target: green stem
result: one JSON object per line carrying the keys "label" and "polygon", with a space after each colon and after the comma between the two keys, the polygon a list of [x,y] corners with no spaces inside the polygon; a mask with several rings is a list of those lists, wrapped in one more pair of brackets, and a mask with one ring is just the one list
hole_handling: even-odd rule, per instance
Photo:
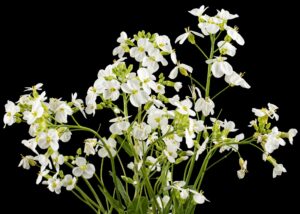
{"label": "green stem", "polygon": [[233,152],[233,150],[230,151],[230,152],[221,158],[216,161],[208,167],[207,167],[206,171],[207,171],[222,161],[230,156]]}
{"label": "green stem", "polygon": [[215,95],[212,97],[212,101],[213,100],[217,97],[224,92],[229,88],[232,86],[229,85],[227,86],[220,91]]}
{"label": "green stem", "polygon": [[200,47],[201,46],[198,46],[195,42],[194,44],[197,48],[203,55],[206,59],[209,59],[207,55],[205,53]]}
{"label": "green stem", "polygon": [[92,206],[91,203],[90,204],[87,200],[86,201],[84,197],[82,197],[73,190],[72,189],[72,193],[81,201],[87,205],[96,213],[97,213],[99,212],[95,209],[96,208]]}
{"label": "green stem", "polygon": [[101,202],[96,192],[90,183],[87,179],[83,178],[83,179],[92,193],[96,200],[99,205],[100,210],[104,213],[105,213],[105,210],[102,203]]}

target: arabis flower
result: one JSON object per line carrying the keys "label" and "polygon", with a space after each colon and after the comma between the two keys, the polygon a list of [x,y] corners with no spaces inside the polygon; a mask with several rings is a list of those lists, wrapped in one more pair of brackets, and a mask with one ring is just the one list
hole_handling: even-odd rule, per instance
{"label": "arabis flower", "polygon": [[16,105],[12,102],[8,100],[6,106],[5,104],[5,109],[6,113],[3,120],[4,124],[6,124],[10,126],[16,122],[15,114],[19,112],[20,111],[20,107]]}
{"label": "arabis flower", "polygon": [[77,157],[75,161],[75,163],[77,166],[78,167],[74,167],[72,171],[74,175],[74,176],[79,177],[83,176],[81,177],[88,179],[92,178],[94,173],[95,173],[95,168],[93,164],[87,163],[86,159],[82,157]]}

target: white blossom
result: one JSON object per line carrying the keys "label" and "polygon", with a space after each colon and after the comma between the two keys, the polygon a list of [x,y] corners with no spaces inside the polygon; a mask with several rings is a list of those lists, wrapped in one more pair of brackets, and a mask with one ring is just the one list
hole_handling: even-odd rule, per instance
{"label": "white blossom", "polygon": [[127,121],[125,121],[129,118],[127,117],[125,118],[121,117],[117,117],[112,119],[108,122],[114,123],[109,127],[110,132],[113,134],[122,135],[123,133],[123,131],[127,131],[130,125],[131,124]]}
{"label": "white blossom", "polygon": [[5,125],[6,124],[10,126],[16,122],[16,117],[15,119],[16,112],[17,114],[20,110],[20,107],[16,105],[12,102],[8,100],[7,103],[6,105],[5,103],[5,107],[6,115],[5,113],[3,121]]}
{"label": "white blossom", "polygon": [[23,167],[25,169],[29,170],[31,165],[31,161],[33,164],[35,161],[33,156],[27,155],[29,156],[26,156],[22,157],[22,158],[18,166],[19,167]]}
{"label": "white blossom", "polygon": [[240,16],[237,15],[239,14],[230,14],[230,12],[226,10],[222,9],[220,10],[222,11],[218,11],[217,16],[219,18],[223,19],[225,21],[234,19]]}
{"label": "white blossom", "polygon": [[88,179],[92,178],[94,173],[95,173],[95,168],[93,164],[87,163],[87,160],[85,158],[81,157],[77,157],[75,161],[75,163],[77,166],[78,167],[74,167],[72,171],[73,175],[77,177],[81,177]]}
{"label": "white blossom", "polygon": [[71,191],[75,188],[77,180],[77,178],[72,176],[73,175],[67,174],[62,181],[62,185],[69,191]]}
{"label": "white blossom", "polygon": [[60,194],[61,192],[62,183],[60,179],[58,177],[57,179],[55,175],[54,177],[49,178],[48,180],[43,182],[43,184],[48,185],[48,189],[52,192],[55,192],[56,194]]}
{"label": "white blossom", "polygon": [[75,94],[71,94],[72,102],[75,107],[79,109],[83,116],[86,118],[86,116],[84,110],[84,103],[82,99],[77,99],[77,93],[73,93]]}
{"label": "white blossom", "polygon": [[211,68],[212,74],[215,76],[213,77],[219,78],[223,76],[224,74],[227,75],[231,75],[233,73],[233,69],[231,65],[226,61],[224,61],[228,58],[219,56],[219,57],[214,58],[216,59],[207,60],[206,63],[211,64],[212,64]]}
{"label": "white blossom", "polygon": [[194,31],[190,30],[189,28],[185,28],[185,33],[184,33],[180,35],[176,38],[175,43],[178,43],[178,41],[181,46],[186,40],[187,39],[190,37],[188,36],[195,35],[202,38],[204,37],[201,33]]}
{"label": "white blossom", "polygon": [[122,58],[124,56],[125,52],[128,47],[127,43],[126,42],[127,38],[128,39],[126,32],[124,32],[124,31],[120,33],[120,37],[117,40],[117,41],[120,45],[117,47],[113,49],[113,56],[118,55],[119,58]]}
{"label": "white blossom", "polygon": [[133,125],[132,136],[137,139],[140,140],[146,140],[151,132],[151,126],[147,124],[144,122],[140,123],[136,123]]}
{"label": "white blossom", "polygon": [[146,103],[150,98],[148,94],[147,94],[145,90],[140,89],[140,81],[136,79],[131,79],[133,80],[128,80],[127,83],[122,84],[122,86],[121,87],[124,92],[130,94],[130,101],[132,105],[136,107],[140,107],[141,105]]}
{"label": "white blossom", "polygon": [[192,73],[193,69],[191,66],[181,63],[178,63],[175,68],[173,68],[169,75],[170,80],[171,79],[175,79],[178,75],[178,72],[181,70],[186,71],[182,73],[185,73],[187,70],[187,72]]}
{"label": "white blossom", "polygon": [[298,133],[297,129],[290,129],[288,132],[288,137],[290,144],[293,144],[293,139],[297,134]]}
{"label": "white blossom", "polygon": [[117,144],[116,140],[112,138],[107,139],[109,140],[103,139],[104,141],[104,143],[101,142],[100,145],[101,145],[101,149],[99,149],[98,154],[101,158],[109,157],[110,159],[110,154],[113,158],[117,153],[116,148],[116,144]]}
{"label": "white blossom", "polygon": [[37,119],[41,117],[44,113],[44,109],[41,104],[40,102],[34,102],[32,106],[31,111],[25,111],[23,114],[23,119],[28,122],[26,123],[29,125],[33,124],[36,120]]}
{"label": "white blossom", "polygon": [[46,132],[41,132],[38,137],[38,144],[41,149],[46,149],[50,146],[54,151],[57,151],[59,147],[58,140],[59,142],[59,136],[57,130],[53,129],[50,129]]}
{"label": "white blossom", "polygon": [[219,41],[217,44],[218,47],[221,54],[224,55],[228,55],[232,57],[235,56],[237,48],[232,45],[231,43],[224,41]]}
{"label": "white blossom", "polygon": [[95,146],[96,148],[97,142],[98,142],[96,138],[88,138],[90,139],[86,139],[84,142],[84,152],[87,156],[90,155],[95,155],[96,153]]}
{"label": "white blossom", "polygon": [[242,46],[246,43],[245,42],[243,38],[238,32],[237,30],[231,27],[226,25],[225,28],[227,32],[228,35],[235,41],[240,45]]}
{"label": "white blossom", "polygon": [[144,61],[143,60],[146,56],[146,52],[150,50],[150,48],[153,48],[153,44],[147,39],[145,38],[141,38],[137,40],[137,47],[132,47],[130,50],[130,56],[134,58],[135,58],[136,61],[140,62]]}
{"label": "white blossom", "polygon": [[247,89],[250,89],[251,86],[241,77],[242,76],[233,71],[231,75],[225,75],[225,80],[228,84],[236,86],[240,86]]}
{"label": "white blossom", "polygon": [[241,157],[239,160],[239,164],[241,168],[241,169],[237,171],[237,175],[239,179],[243,179],[245,177],[245,173],[247,173],[247,160],[243,160]]}
{"label": "white blossom", "polygon": [[273,169],[273,178],[277,178],[275,177],[280,176],[283,174],[281,173],[286,173],[287,171],[282,164],[279,164],[275,163],[275,165]]}
{"label": "white blossom", "polygon": [[107,100],[108,99],[112,99],[110,100],[115,101],[119,98],[120,94],[119,89],[120,89],[120,85],[119,81],[115,80],[110,80],[112,81],[107,81],[103,83],[104,87],[105,87],[105,89],[103,93],[103,98]]}
{"label": "white blossom", "polygon": [[189,11],[188,12],[193,15],[197,17],[201,17],[207,9],[209,7],[205,7],[204,5],[200,6],[199,8],[195,8]]}

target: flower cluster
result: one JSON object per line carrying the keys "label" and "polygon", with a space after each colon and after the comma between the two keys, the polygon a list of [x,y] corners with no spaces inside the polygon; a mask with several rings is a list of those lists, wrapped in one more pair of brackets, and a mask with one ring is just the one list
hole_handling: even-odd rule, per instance
{"label": "flower cluster", "polygon": [[[280,175],[287,170],[271,156],[273,151],[286,144],[284,139],[288,139],[291,144],[298,130],[292,128],[287,132],[279,131],[277,127],[271,127],[270,119],[278,120],[277,107],[270,103],[267,108],[253,109],[256,119],[250,122],[250,126],[254,128],[254,134],[247,137],[236,128],[234,122],[226,119],[221,120],[215,113],[216,109],[214,98],[227,89],[236,86],[249,89],[250,85],[243,79],[243,75],[236,72],[227,60],[226,56],[234,57],[237,50],[234,44],[244,45],[245,41],[239,33],[237,27],[229,27],[229,21],[239,16],[223,9],[214,16],[205,15],[207,8],[202,6],[188,12],[198,18],[198,31],[187,29],[174,41],[181,45],[186,41],[195,46],[203,56],[207,69],[207,81],[197,80],[197,75],[192,67],[179,61],[168,36],[148,33],[141,31],[130,37],[124,31],[117,40],[118,45],[112,52],[118,59],[99,71],[96,81],[88,90],[84,101],[77,98],[77,93],[72,94],[70,102],[54,98],[48,99],[40,83],[30,88],[26,88],[27,94],[21,96],[16,103],[8,101],[5,107],[4,124],[10,126],[15,123],[28,123],[30,139],[21,141],[23,145],[32,151],[31,155],[23,156],[19,166],[28,169],[38,166],[39,172],[36,183],[46,184],[49,190],[58,194],[63,187],[72,192],[97,213],[110,213],[113,209],[121,213],[146,213],[168,213],[175,208],[177,213],[192,213],[197,204],[202,204],[207,200],[202,189],[202,182],[206,169],[212,167],[231,153],[236,154],[240,168],[237,172],[238,178],[243,179],[247,171],[247,162],[239,152],[239,147],[249,145],[261,152],[264,160],[269,162],[274,166],[273,177]],[[105,137],[97,131],[80,124],[75,117],[78,112],[85,118],[89,115],[94,115],[103,109],[111,110],[115,117],[108,119],[110,125],[106,128],[109,135]],[[75,154],[63,154],[60,148],[71,140],[72,132],[77,131],[88,132],[92,135],[82,143]],[[217,79],[223,77],[227,85],[224,90],[214,96],[210,95],[210,80],[213,76]],[[103,174],[103,162],[109,160],[114,188],[112,192],[107,188]],[[186,95],[178,94],[184,84],[180,81],[176,81],[177,77],[190,79],[190,94]],[[210,39],[211,49],[209,54],[198,45],[198,40],[205,40]],[[79,187],[79,180],[84,180],[94,197],[92,198]],[[180,179],[174,175],[174,170],[177,166],[184,170]],[[101,160],[100,173],[96,172],[94,161],[96,157]],[[129,157],[122,159],[124,153]],[[100,193],[96,194],[95,185]],[[220,159],[212,158],[218,155]]]}

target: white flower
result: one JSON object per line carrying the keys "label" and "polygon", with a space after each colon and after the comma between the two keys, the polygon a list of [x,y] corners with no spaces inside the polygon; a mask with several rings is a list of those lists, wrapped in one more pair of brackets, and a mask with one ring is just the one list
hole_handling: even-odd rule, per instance
{"label": "white flower", "polygon": [[226,61],[224,61],[228,58],[219,56],[214,59],[208,60],[205,62],[208,64],[212,64],[211,68],[212,74],[215,76],[213,77],[219,78],[223,76],[224,74],[227,75],[231,75],[233,73],[233,69],[231,65]]}
{"label": "white flower", "polygon": [[199,146],[198,144],[198,148],[196,154],[195,160],[197,161],[199,157],[199,155],[201,155],[206,149],[207,144],[209,140],[209,138],[204,139],[206,140]]}
{"label": "white flower", "polygon": [[169,77],[171,79],[175,79],[177,77],[178,73],[178,71],[182,71],[180,72],[184,74],[188,72],[191,73],[192,73],[193,69],[191,66],[181,63],[178,63],[174,69],[170,72]]}
{"label": "white flower", "polygon": [[60,154],[56,151],[51,155],[51,157],[52,161],[55,167],[56,171],[59,171],[60,167],[60,165],[63,165],[64,163],[64,156]]}
{"label": "white flower", "polygon": [[211,17],[207,15],[205,15],[201,17],[202,19],[198,26],[201,30],[204,35],[207,36],[212,34],[216,34],[220,29],[220,26],[219,26],[223,21],[220,19],[216,17]]}
{"label": "white flower", "polygon": [[279,116],[276,112],[278,108],[276,105],[269,103],[268,102],[268,107],[269,111],[267,111],[268,116],[272,119],[275,119],[277,121],[279,120]]}
{"label": "white flower", "polygon": [[65,143],[70,141],[72,134],[72,133],[69,129],[65,129],[67,130],[64,130],[60,137],[60,140]]}
{"label": "white flower", "polygon": [[38,174],[38,176],[36,182],[37,185],[41,183],[42,179],[47,175],[49,175],[47,174],[51,171],[42,169],[41,170]]}
{"label": "white flower", "polygon": [[70,191],[74,189],[77,181],[77,178],[72,176],[73,175],[68,174],[66,176],[65,174],[64,180],[63,178],[62,184],[65,188],[66,187],[67,190]]}
{"label": "white flower", "polygon": [[189,11],[188,12],[193,15],[199,17],[201,17],[208,7],[206,7],[203,5],[199,8],[195,8]]}
{"label": "white flower", "polygon": [[204,116],[208,116],[209,114],[213,115],[214,113],[214,109],[215,105],[213,101],[208,97],[204,99],[201,95],[201,93],[199,89],[197,89],[198,94],[199,98],[196,102],[195,105],[195,111],[198,112],[202,111],[202,112]]}
{"label": "white flower", "polygon": [[128,80],[127,83],[122,84],[122,86],[121,87],[124,92],[130,94],[130,101],[132,105],[136,107],[140,107],[141,105],[146,103],[150,98],[148,94],[143,90],[140,89],[140,81],[136,79],[131,79],[133,80]]}
{"label": "white flower", "polygon": [[60,194],[61,192],[62,183],[61,180],[55,177],[52,177],[50,178],[46,181],[45,181],[42,183],[48,185],[48,189],[52,192],[55,192],[56,194]]}
{"label": "white flower", "polygon": [[84,152],[87,156],[90,155],[95,155],[96,153],[95,146],[96,148],[97,143],[97,139],[95,138],[88,138],[90,139],[86,139],[84,142],[85,146],[84,147]]}
{"label": "white flower", "polygon": [[151,171],[157,170],[155,171],[159,172],[161,171],[161,167],[157,159],[158,158],[151,157],[153,156],[148,156],[146,159],[147,162],[150,163],[150,167],[149,167]]}
{"label": "white flower", "polygon": [[237,175],[239,179],[243,179],[245,177],[245,173],[247,173],[247,160],[244,161],[241,157],[239,160],[239,164],[241,168],[241,169],[237,171]]}
{"label": "white flower", "polygon": [[202,204],[206,202],[204,201],[209,201],[203,194],[201,191],[200,193],[194,190],[190,190],[192,189],[188,190],[192,193],[193,193],[193,200],[198,204]]}
{"label": "white flower", "polygon": [[31,87],[25,87],[25,90],[23,91],[32,91],[37,90],[35,91],[41,90],[41,89],[43,85],[42,83],[39,83]]}
{"label": "white flower", "polygon": [[140,123],[136,123],[133,125],[132,136],[137,139],[140,140],[146,140],[151,132],[151,126],[147,124],[144,122]]}
{"label": "white flower", "polygon": [[127,131],[128,127],[129,129],[130,123],[127,121],[126,121],[128,118],[129,117],[125,118],[121,117],[117,117],[112,119],[108,122],[110,122],[114,123],[109,127],[110,132],[113,134],[122,135],[123,133],[123,131]]}
{"label": "white flower", "polygon": [[158,195],[156,199],[158,204],[160,208],[165,208],[167,205],[170,199],[170,196],[166,195],[165,194],[161,200],[161,196],[160,198]]}
{"label": "white flower", "polygon": [[151,48],[153,48],[153,44],[147,39],[145,38],[141,38],[137,40],[137,47],[132,47],[130,50],[130,56],[134,58],[135,58],[136,61],[141,62],[142,62],[145,57],[146,57],[146,52]]}
{"label": "white flower", "polygon": [[113,56],[118,55],[119,58],[122,58],[124,56],[125,52],[128,48],[128,46],[126,42],[126,41],[128,38],[126,32],[124,32],[124,31],[120,33],[120,37],[117,40],[117,42],[121,45],[113,49]]}
{"label": "white flower", "polygon": [[226,10],[222,9],[220,10],[222,11],[218,11],[217,16],[218,17],[226,21],[229,20],[235,19],[235,18],[239,17],[238,14],[230,14],[230,12]]}
{"label": "white flower", "polygon": [[267,135],[267,140],[264,146],[267,153],[270,154],[275,150],[279,148],[280,144],[281,146],[285,146],[285,141],[281,138],[280,137],[280,133],[277,127],[275,127],[271,130],[273,131]]}
{"label": "white flower", "polygon": [[67,123],[67,119],[68,115],[72,115],[73,113],[73,112],[70,106],[65,102],[61,102],[59,106],[55,109],[54,110],[55,116],[55,120],[60,123]]}
{"label": "white flower", "polygon": [[137,72],[139,78],[142,83],[142,87],[144,91],[148,94],[149,94],[151,93],[151,89],[154,90],[156,89],[156,85],[158,85],[154,82],[156,79],[156,77],[148,69],[144,68],[139,68]]}
{"label": "white flower", "polygon": [[16,117],[15,119],[16,112],[17,114],[20,110],[20,107],[16,105],[12,102],[8,100],[7,103],[6,105],[5,103],[5,108],[6,114],[4,116],[4,120],[3,118],[4,124],[6,124],[10,126],[16,122]]}
{"label": "white flower", "polygon": [[168,36],[164,35],[158,35],[155,37],[155,41],[157,45],[161,50],[165,52],[170,53],[172,52],[172,49],[171,42]]}
{"label": "white flower", "polygon": [[22,141],[21,143],[32,151],[36,154],[38,154],[37,149],[36,151],[37,143],[37,142],[35,138],[33,138],[29,140],[22,140]]}
{"label": "white flower", "polygon": [[177,101],[176,107],[177,105],[177,110],[180,114],[194,116],[197,114],[191,109],[193,104],[192,103],[187,97],[185,100],[178,102]]}
{"label": "white flower", "polygon": [[287,171],[282,164],[279,164],[275,163],[275,165],[273,169],[273,178],[277,178],[275,177],[280,176],[283,174],[281,173],[286,173]]}
{"label": "white flower", "polygon": [[41,118],[44,113],[44,109],[41,104],[40,102],[34,102],[32,106],[32,107],[31,111],[25,111],[23,114],[23,119],[26,120],[28,125],[30,125],[36,121],[36,119]]}
{"label": "white flower", "polygon": [[151,129],[155,129],[159,127],[163,127],[167,125],[168,125],[168,118],[166,117],[166,113],[162,110],[158,109],[154,108],[156,109],[151,110],[149,114],[148,113],[148,118],[147,123],[153,128]]}
{"label": "white flower", "polygon": [[24,158],[23,156],[18,166],[18,167],[22,167],[21,166],[25,169],[29,170],[32,162],[33,164],[35,161],[33,156],[25,156]]}
{"label": "white flower", "polygon": [[97,108],[97,105],[95,101],[94,103],[90,103],[86,105],[88,106],[85,108],[85,112],[88,114],[93,114],[94,117],[95,113],[95,112]]}
{"label": "white flower", "polygon": [[49,169],[52,169],[52,164],[48,156],[44,155],[39,155],[35,157],[35,160],[37,160],[41,166],[41,171],[44,171],[49,165]]}
{"label": "white flower", "polygon": [[279,115],[276,112],[278,108],[276,105],[269,103],[268,104],[268,109],[264,108],[260,109],[252,108],[252,112],[258,117],[263,117],[267,115],[272,119],[275,119],[277,121],[279,119]]}
{"label": "white flower", "polygon": [[182,87],[182,83],[180,82],[175,82],[174,87],[174,89],[177,91],[175,92],[179,92]]}
{"label": "white flower", "polygon": [[184,33],[180,35],[176,38],[175,43],[178,43],[178,41],[180,45],[184,43],[186,40],[187,39],[188,39],[190,35],[195,35],[202,38],[205,37],[202,34],[195,31],[189,30],[189,28],[185,28],[185,33]]}
{"label": "white flower", "polygon": [[237,30],[231,27],[226,25],[225,28],[227,32],[228,35],[240,45],[242,46],[246,43],[245,42],[242,36],[239,34]]}
{"label": "white flower", "polygon": [[57,151],[59,147],[58,140],[59,142],[59,136],[57,130],[53,129],[50,129],[46,132],[41,132],[38,137],[38,144],[41,149],[46,149],[50,146],[54,151]]}
{"label": "white flower", "polygon": [[236,52],[237,48],[232,45],[231,43],[224,41],[219,41],[217,44],[218,47],[221,54],[224,55],[228,55],[232,57],[236,54]]}
{"label": "white flower", "polygon": [[293,144],[293,139],[297,134],[298,133],[297,129],[290,129],[288,132],[288,137],[290,144],[294,145]]}
{"label": "white flower", "polygon": [[[102,148],[98,151],[98,155],[102,158],[109,157],[110,159],[110,155],[111,154],[112,158],[113,157],[117,154],[116,147],[117,142],[112,138],[107,139],[109,140],[104,139],[105,143],[104,146],[102,142],[100,143],[102,144],[100,144]],[[109,151],[108,153],[108,149]],[[109,152],[110,152],[110,153],[109,155]]]}
{"label": "white flower", "polygon": [[142,63],[142,65],[148,69],[152,72],[156,72],[159,68],[159,66],[158,62],[161,62],[163,66],[169,65],[168,64],[167,60],[163,57],[159,50],[159,49],[153,47],[148,50],[149,57],[144,57]]}
{"label": "white flower", "polygon": [[84,110],[84,103],[82,99],[77,99],[77,93],[73,93],[75,94],[71,94],[72,100],[73,105],[80,110],[80,111],[85,118],[86,118],[86,116]]}
{"label": "white flower", "polygon": [[166,143],[166,147],[163,151],[164,155],[165,155],[170,163],[175,163],[175,159],[178,157],[177,150],[178,150],[180,145],[179,143],[167,142]]}
{"label": "white flower", "polygon": [[116,101],[118,99],[120,94],[119,89],[120,89],[120,85],[119,81],[115,80],[110,80],[112,81],[107,81],[103,84],[105,88],[105,89],[103,93],[103,98],[107,100],[107,99],[111,99],[112,101]]}
{"label": "white flower", "polygon": [[72,172],[74,176],[79,177],[81,176],[87,179],[88,179],[92,178],[94,173],[95,173],[95,168],[93,164],[87,163],[86,159],[82,157],[77,157],[75,161],[75,162],[77,166],[73,168]]}
{"label": "white flower", "polygon": [[240,86],[244,88],[249,89],[251,86],[241,77],[242,76],[233,71],[231,75],[227,75],[225,76],[225,80],[228,84],[238,86]]}

